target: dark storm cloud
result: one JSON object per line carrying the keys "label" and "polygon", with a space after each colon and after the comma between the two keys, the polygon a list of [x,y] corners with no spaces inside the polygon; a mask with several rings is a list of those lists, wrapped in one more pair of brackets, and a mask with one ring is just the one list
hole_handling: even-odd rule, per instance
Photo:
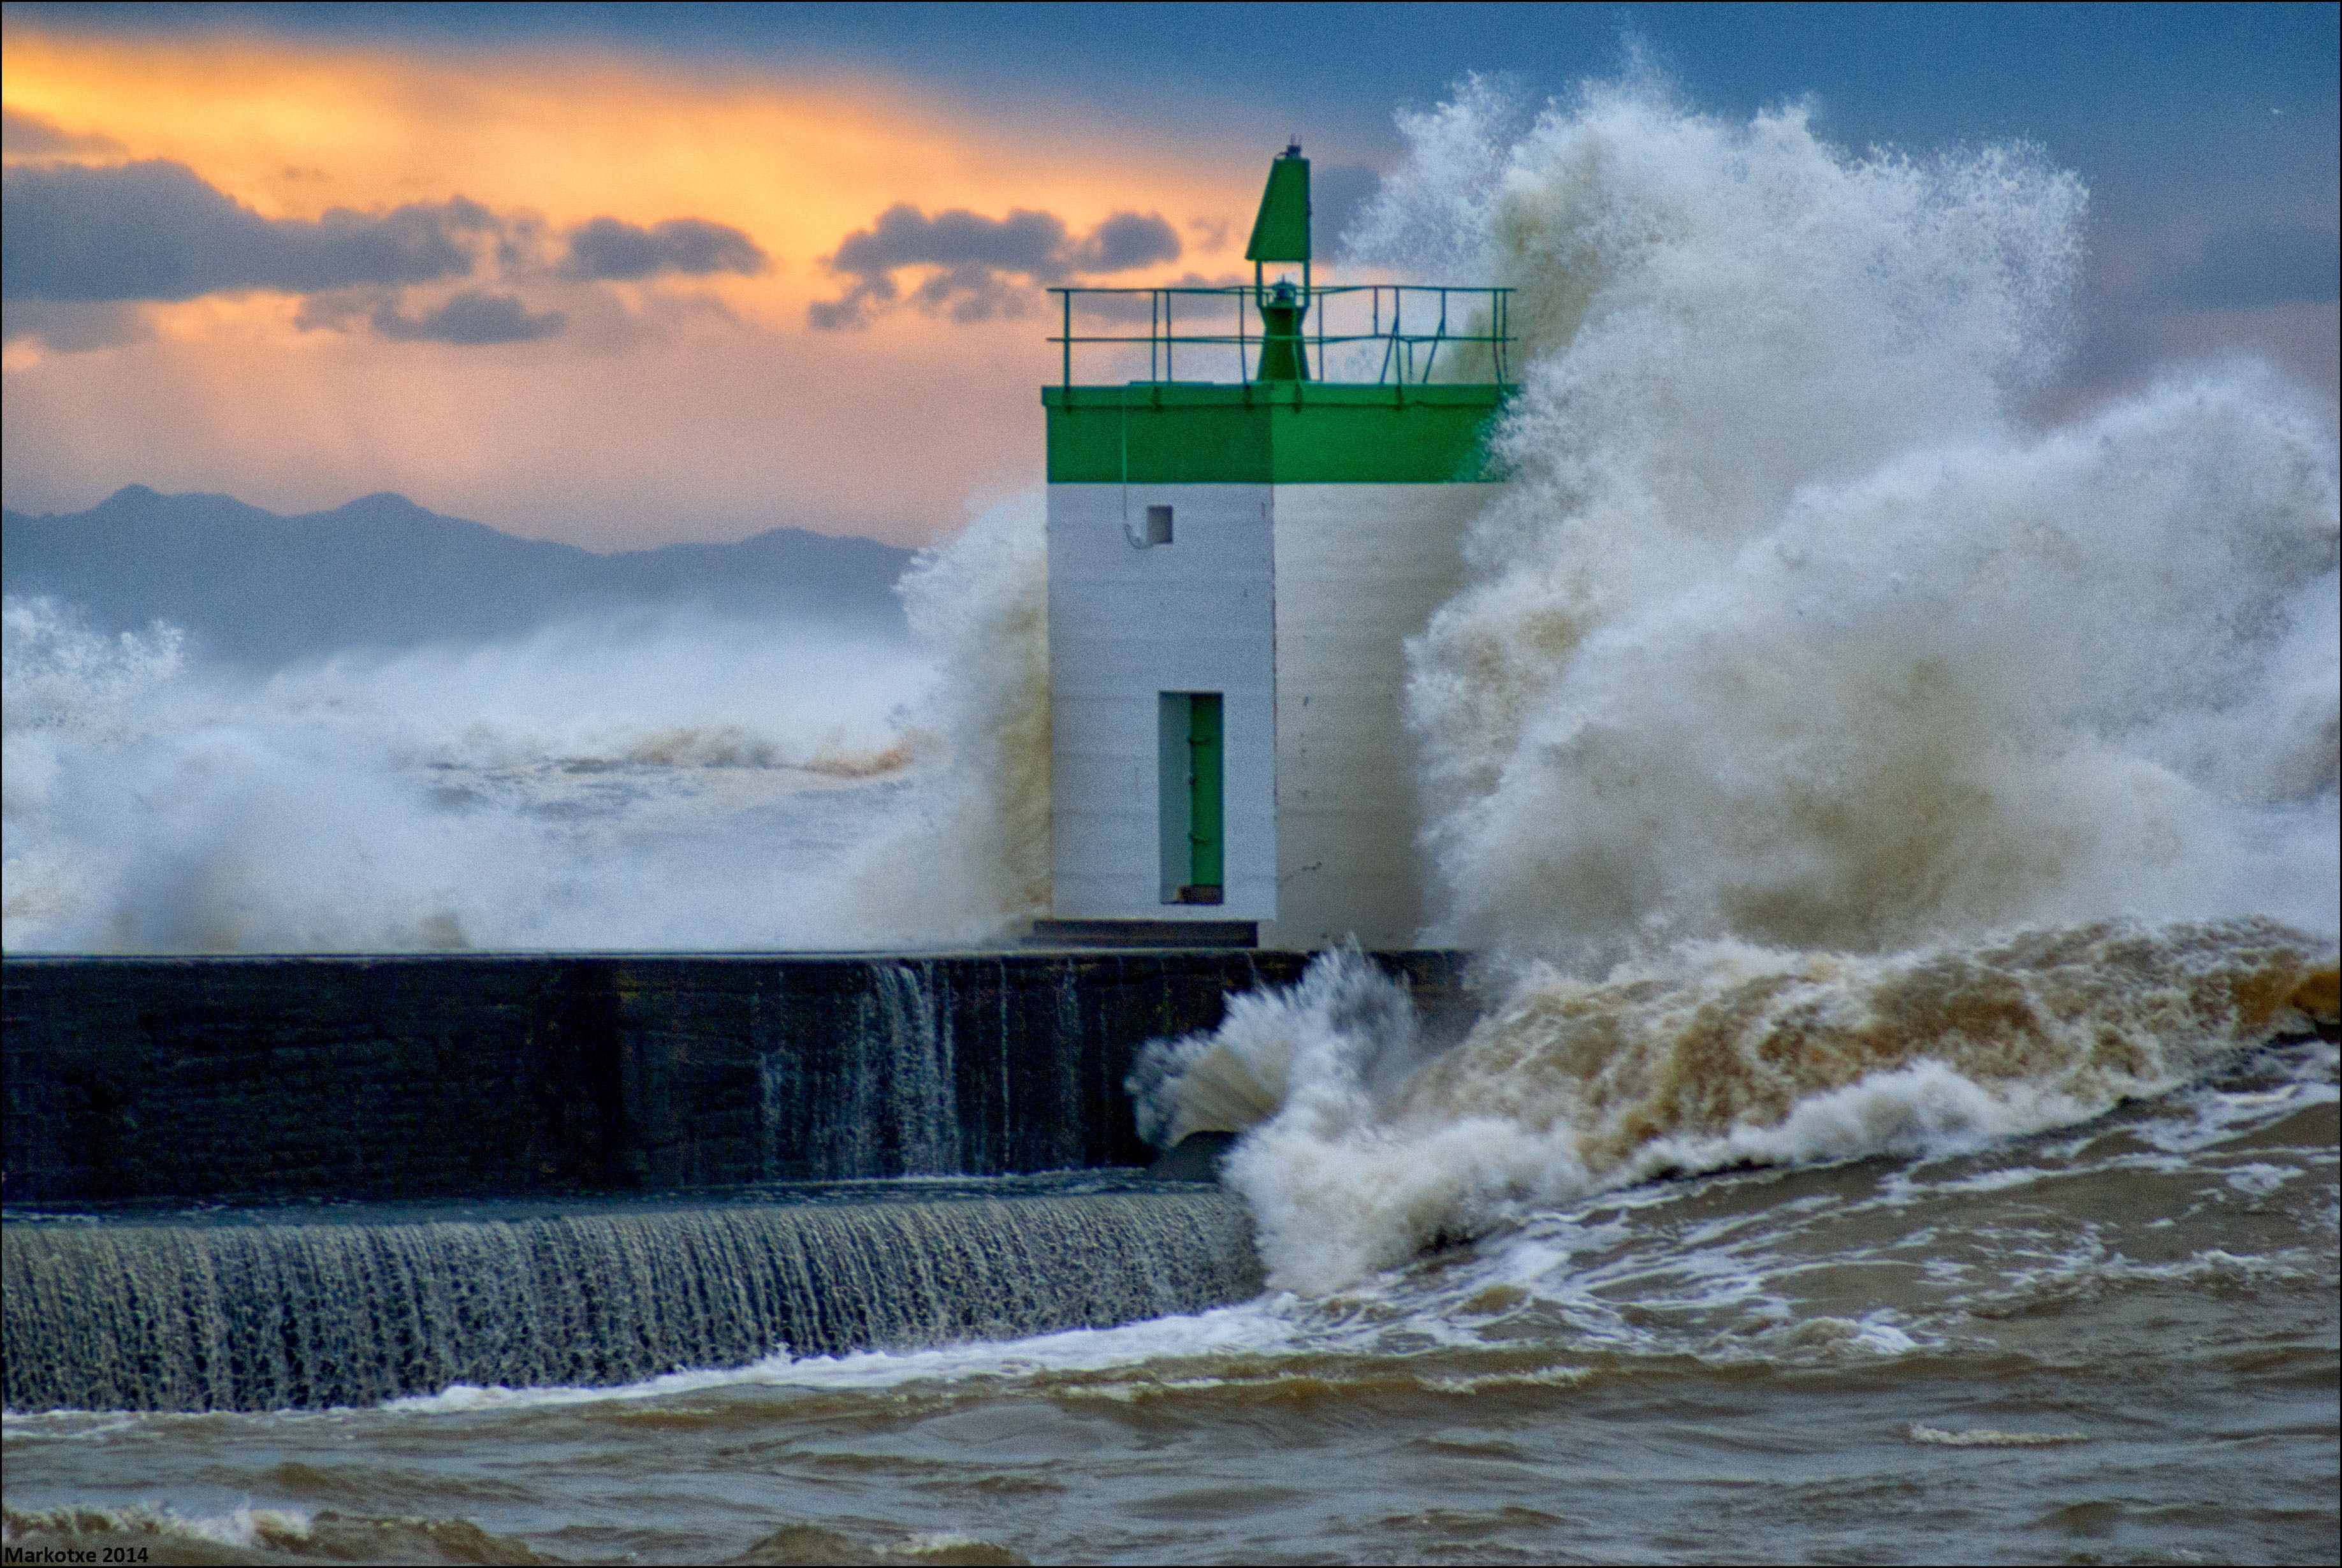
{"label": "dark storm cloud", "polygon": [[391,303],[377,305],[366,317],[376,335],[397,341],[429,342],[466,346],[492,345],[540,340],[559,334],[565,324],[565,315],[558,310],[532,315],[516,295],[466,289],[418,317],[408,317]]}
{"label": "dark storm cloud", "polygon": [[497,220],[485,208],[460,196],[443,203],[413,204],[373,215],[336,207],[315,221],[268,219],[235,201],[176,163],[151,161],[110,167],[13,167],[0,177],[0,289],[9,299],[181,301],[213,293],[264,288],[302,293],[365,285],[406,285],[467,275],[474,268],[475,244],[498,230]]}
{"label": "dark storm cloud", "polygon": [[906,297],[920,308],[964,322],[1020,313],[1030,302],[1031,289],[1081,275],[1107,274],[1178,258],[1182,249],[1176,232],[1158,214],[1116,213],[1077,241],[1054,213],[1016,208],[999,220],[956,208],[928,216],[909,204],[897,204],[882,214],[872,227],[848,235],[824,265],[853,280],[844,297],[809,307],[811,325],[826,329],[863,325],[871,311],[905,298],[893,275],[898,269],[925,268],[930,273]]}
{"label": "dark storm cloud", "polygon": [[766,270],[769,257],[744,232],[731,226],[695,218],[667,220],[646,228],[604,215],[571,230],[567,235],[568,255],[559,269],[563,276],[584,280],[636,280],[666,271],[700,277],[721,272],[754,275]]}
{"label": "dark storm cloud", "polygon": [[859,277],[864,286],[883,299],[893,297],[890,269],[920,265],[952,266],[971,264],[1050,279],[1063,275],[1068,235],[1063,220],[1046,212],[1014,208],[1006,219],[989,218],[964,209],[950,209],[929,218],[910,204],[898,204],[884,212],[872,228],[849,234],[827,263],[834,270]]}
{"label": "dark storm cloud", "polygon": [[1073,252],[1070,269],[1086,274],[1119,271],[1177,259],[1183,248],[1174,228],[1158,215],[1125,212],[1114,215],[1099,225]]}
{"label": "dark storm cloud", "polygon": [[80,155],[117,155],[125,151],[121,144],[104,135],[69,133],[51,123],[15,109],[0,109],[0,153],[17,157],[49,157]]}

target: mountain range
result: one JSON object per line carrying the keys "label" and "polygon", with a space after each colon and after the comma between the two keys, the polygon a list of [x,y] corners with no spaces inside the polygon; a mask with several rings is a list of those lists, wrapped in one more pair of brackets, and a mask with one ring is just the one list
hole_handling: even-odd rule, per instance
{"label": "mountain range", "polygon": [[0,513],[0,584],[12,597],[54,596],[99,632],[140,629],[158,619],[185,629],[195,649],[214,657],[265,666],[343,649],[496,639],[572,616],[636,608],[693,607],[729,617],[812,619],[902,632],[904,614],[893,588],[913,553],[871,541],[781,527],[731,544],[686,544],[601,554],[563,544],[519,539],[478,523],[436,514],[395,494],[374,494],[329,511],[285,517],[217,494],[164,494],[134,484],[80,514]]}

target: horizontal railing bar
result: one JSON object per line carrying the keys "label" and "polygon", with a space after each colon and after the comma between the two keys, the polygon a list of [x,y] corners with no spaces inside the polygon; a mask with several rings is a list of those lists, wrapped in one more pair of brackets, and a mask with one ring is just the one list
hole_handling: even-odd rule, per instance
{"label": "horizontal railing bar", "polygon": [[[1046,292],[1066,295],[1247,295],[1258,292],[1250,285],[1166,285],[1159,287],[1129,286],[1047,285]],[[1343,294],[1390,292],[1473,294],[1493,295],[1517,292],[1513,285],[1311,285],[1306,292],[1313,296]],[[1296,285],[1294,291],[1297,295],[1303,292]]]}
{"label": "horizontal railing bar", "polygon": [[[1249,343],[1256,341],[1257,335],[1241,336],[1180,334],[1175,336],[1152,337],[1146,335],[1107,336],[1050,336],[1044,341],[1057,345],[1176,343],[1181,345]],[[1449,334],[1401,335],[1386,333],[1351,335],[1326,335],[1321,341],[1330,344],[1402,342],[1400,343],[1503,344],[1512,341],[1505,336]]]}

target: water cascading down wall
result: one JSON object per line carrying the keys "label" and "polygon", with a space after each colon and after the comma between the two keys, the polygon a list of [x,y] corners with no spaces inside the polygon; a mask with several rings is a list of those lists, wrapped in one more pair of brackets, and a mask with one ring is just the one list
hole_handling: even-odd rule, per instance
{"label": "water cascading down wall", "polygon": [[[1303,954],[1186,951],[879,958],[475,956],[6,960],[0,977],[5,1060],[5,1403],[11,1410],[322,1407],[435,1391],[453,1383],[611,1385],[683,1368],[737,1365],[784,1347],[798,1354],[1010,1335],[1196,1310],[1258,1290],[1246,1217],[1213,1188],[1103,1180],[1096,1190],[969,1193],[945,1179],[1142,1166],[1156,1154],[1136,1134],[1124,1081],[1146,1039],[1215,1025],[1229,993],[1298,978]],[[1429,1001],[1456,983],[1445,954],[1389,956]],[[768,1185],[935,1177],[877,1195]]]}

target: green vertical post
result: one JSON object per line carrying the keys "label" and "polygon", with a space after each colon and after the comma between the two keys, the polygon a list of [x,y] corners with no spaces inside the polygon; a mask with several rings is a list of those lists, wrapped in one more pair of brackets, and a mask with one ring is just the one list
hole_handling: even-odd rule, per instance
{"label": "green vertical post", "polygon": [[1261,309],[1265,323],[1262,349],[1256,379],[1265,382],[1291,382],[1310,380],[1300,321],[1309,304],[1288,282],[1279,281],[1262,301]]}
{"label": "green vertical post", "polygon": [[[1302,335],[1303,319],[1313,302],[1308,282],[1311,257],[1309,165],[1296,142],[1273,163],[1246,254],[1256,268],[1254,298],[1264,317],[1263,346],[1256,380],[1291,382],[1309,380]],[[1272,291],[1265,286],[1262,264],[1297,261],[1303,267],[1303,283],[1297,294],[1289,283],[1280,281]]]}
{"label": "green vertical post", "polygon": [[1216,902],[1223,886],[1225,854],[1224,831],[1222,696],[1216,693],[1189,694],[1189,876],[1190,902]]}

